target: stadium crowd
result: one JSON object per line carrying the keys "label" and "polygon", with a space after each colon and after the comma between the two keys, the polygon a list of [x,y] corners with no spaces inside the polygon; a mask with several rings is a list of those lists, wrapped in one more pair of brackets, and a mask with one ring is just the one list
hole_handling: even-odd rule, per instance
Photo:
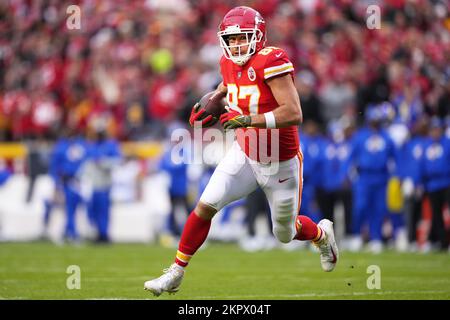
{"label": "stadium crowd", "polygon": [[[179,118],[185,120],[193,101],[218,82],[218,60],[221,54],[216,35],[217,26],[223,14],[243,1],[188,1],[182,0],[160,1],[40,1],[10,0],[0,4],[0,137],[4,140],[19,140],[36,135],[56,136],[64,126],[83,131],[92,118],[102,115],[110,118],[110,128],[119,139],[137,139],[148,134],[162,133],[160,124]],[[408,1],[402,0],[366,1],[335,0],[289,1],[272,0],[244,2],[262,13],[268,22],[268,42],[286,49],[300,77],[308,70],[305,80],[319,99],[303,105],[305,117],[324,123],[343,115],[360,116],[369,102],[390,101],[398,105],[418,106],[428,113],[445,117],[449,112],[449,18],[445,1]],[[381,7],[382,27],[371,30],[366,27],[367,8],[370,3]],[[67,29],[66,22],[70,15],[65,11],[70,4],[78,4],[81,9],[81,30]]]}
{"label": "stadium crowd", "polygon": [[[185,122],[195,101],[219,82],[218,62],[222,53],[215,33],[221,18],[232,7],[245,4],[256,9],[265,17],[268,27],[268,44],[285,48],[296,69],[296,84],[300,94],[305,123],[302,134],[303,148],[317,135],[323,137],[352,128],[351,132],[373,120],[389,123],[395,148],[399,149],[417,133],[419,120],[429,118],[432,129],[450,127],[450,23],[448,3],[439,0],[429,1],[383,0],[371,1],[330,0],[200,1],[173,0],[157,1],[52,1],[9,0],[0,4],[0,141],[19,142],[38,137],[56,141],[64,130],[83,134],[99,120],[105,121],[108,135],[121,141],[150,140],[164,141],[172,123]],[[304,202],[310,212],[326,212],[327,208],[311,208],[311,199],[330,196],[335,190],[308,180],[306,175],[305,184],[315,190],[304,189]],[[368,5],[378,5],[381,9],[381,28],[369,29],[366,24]],[[66,24],[68,18],[67,7],[74,4],[81,8],[81,29],[69,29]],[[449,177],[443,188],[449,189]],[[355,231],[348,225],[349,236]],[[379,240],[378,230],[372,236]]]}

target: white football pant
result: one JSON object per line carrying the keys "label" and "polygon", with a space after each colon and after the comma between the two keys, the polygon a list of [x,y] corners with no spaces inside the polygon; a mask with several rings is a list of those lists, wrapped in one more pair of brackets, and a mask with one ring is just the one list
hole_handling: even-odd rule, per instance
{"label": "white football pant", "polygon": [[267,164],[257,162],[247,157],[236,141],[218,165],[213,174],[200,199],[202,203],[209,205],[218,211],[228,204],[246,196],[256,190],[259,185],[265,193],[270,206],[273,229],[273,233],[278,240],[283,243],[289,243],[296,235],[295,220],[299,212],[303,182],[302,173],[302,156],[301,152],[289,160]]}

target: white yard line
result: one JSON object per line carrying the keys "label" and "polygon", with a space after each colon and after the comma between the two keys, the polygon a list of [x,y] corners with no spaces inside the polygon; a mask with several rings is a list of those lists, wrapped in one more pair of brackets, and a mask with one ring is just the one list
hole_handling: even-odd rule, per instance
{"label": "white yard line", "polygon": [[[329,298],[346,296],[344,297],[361,296],[382,296],[397,295],[420,294],[446,294],[450,295],[450,291],[433,291],[387,291],[365,292],[341,293],[325,293],[321,294],[317,293],[297,294],[262,295],[217,296],[192,296],[186,297],[186,299],[193,300],[203,300],[201,299],[210,300],[222,300],[235,299],[239,300],[254,299],[265,299],[294,298]],[[154,300],[157,298],[154,297],[142,299],[122,297],[95,297],[91,298],[79,298],[83,300]],[[8,297],[0,296],[0,300],[26,300],[31,299],[26,297]]]}

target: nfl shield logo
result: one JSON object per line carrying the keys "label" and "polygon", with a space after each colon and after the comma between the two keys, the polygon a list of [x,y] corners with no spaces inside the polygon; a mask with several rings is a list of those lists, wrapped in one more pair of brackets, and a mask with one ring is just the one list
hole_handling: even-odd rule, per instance
{"label": "nfl shield logo", "polygon": [[254,69],[252,68],[254,67],[250,67],[248,70],[248,76],[249,80],[254,81],[256,78],[256,73]]}
{"label": "nfl shield logo", "polygon": [[240,70],[237,74],[237,78],[240,79],[242,74],[242,73]]}

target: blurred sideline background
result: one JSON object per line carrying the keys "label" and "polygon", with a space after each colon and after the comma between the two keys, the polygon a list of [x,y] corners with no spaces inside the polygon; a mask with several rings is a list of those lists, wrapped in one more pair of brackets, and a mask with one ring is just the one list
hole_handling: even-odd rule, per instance
{"label": "blurred sideline background", "polygon": [[[438,119],[444,136],[450,137],[450,25],[448,1],[392,0],[375,1],[319,0],[211,1],[159,0],[135,1],[45,1],[7,0],[0,3],[0,239],[7,241],[50,239],[56,242],[90,239],[123,242],[159,242],[164,245],[173,246],[187,212],[192,208],[220,155],[214,148],[204,151],[209,163],[176,169],[164,155],[171,151],[170,134],[177,128],[189,129],[186,124],[192,105],[205,93],[216,87],[220,80],[218,63],[222,53],[216,35],[217,27],[225,13],[235,5],[248,5],[259,11],[267,21],[268,43],[286,50],[296,69],[296,83],[301,99],[305,122],[301,135],[303,153],[309,148],[322,150],[328,140],[339,144],[348,130],[348,139],[371,118],[367,111],[371,108],[380,110],[380,117],[399,151],[415,135],[414,128],[420,119]],[[255,237],[255,231],[248,230],[245,203],[240,202],[215,220],[211,238],[228,241]],[[431,209],[426,193],[420,193],[420,220],[414,227],[417,238],[409,240],[405,234],[403,250],[426,242],[430,227]],[[305,177],[305,184],[312,186],[312,192],[305,192],[302,206],[316,218],[324,215],[317,201],[326,187]],[[342,204],[336,204],[333,208],[341,240],[351,236]],[[110,218],[98,217],[92,196],[101,179],[98,206],[108,206],[101,194],[104,190],[111,201]],[[368,5],[381,7],[381,28],[370,30],[366,25]],[[69,30],[66,25],[69,5],[78,5],[81,13],[81,29]],[[75,157],[82,150],[72,169],[62,168],[60,155],[67,151]],[[265,234],[268,249],[274,245],[262,218],[257,217],[257,234]],[[95,175],[86,174],[89,161],[100,164],[99,180],[90,181]],[[386,220],[383,231],[384,241],[393,238],[393,224]],[[450,220],[447,207],[442,213],[447,232]],[[96,149],[106,152],[84,157],[106,141],[111,143]],[[256,250],[262,247],[249,242],[242,248]],[[74,207],[76,214],[68,218],[65,212]],[[404,187],[397,202],[409,195]],[[98,238],[106,224],[106,238]],[[443,170],[448,179],[447,190],[450,185],[450,172]],[[120,152],[109,153],[114,143]],[[326,157],[318,160],[319,167],[326,161]],[[406,217],[399,228],[406,229]],[[68,219],[75,219],[75,225],[68,225]],[[398,215],[405,215],[403,205]],[[72,208],[67,209],[70,198]]]}

